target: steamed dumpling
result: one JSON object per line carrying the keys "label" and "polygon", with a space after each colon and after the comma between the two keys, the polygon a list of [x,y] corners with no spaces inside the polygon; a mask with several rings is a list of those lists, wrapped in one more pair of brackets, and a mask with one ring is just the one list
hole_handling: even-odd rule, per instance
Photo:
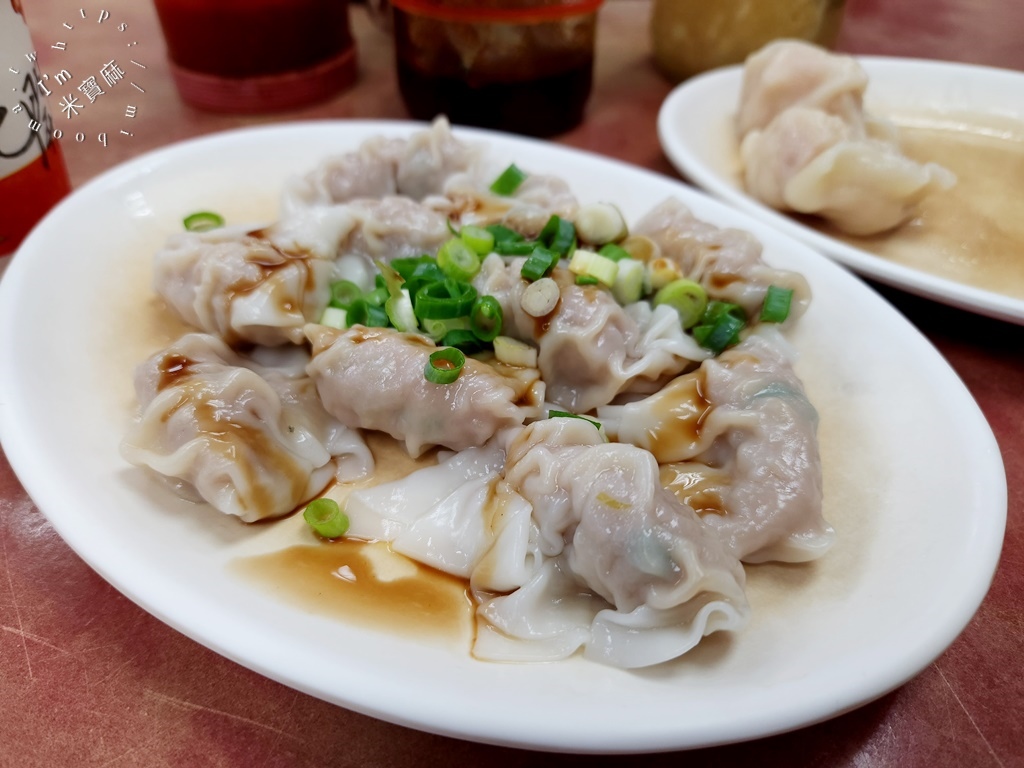
{"label": "steamed dumpling", "polygon": [[863,96],[868,76],[852,57],[833,54],[805,42],[781,41],[770,44],[747,59],[737,122],[745,186],[754,197],[777,209],[819,215],[849,234],[866,235],[887,231],[910,219],[924,196],[955,183],[954,175],[933,163],[918,164],[901,153],[895,128],[877,121],[863,111]]}
{"label": "steamed dumpling", "polygon": [[372,471],[373,459],[359,435],[330,417],[322,408],[310,379],[262,368],[239,357],[220,340],[210,335],[191,333],[151,357],[136,370],[135,389],[142,412],[122,442],[122,454],[132,464],[147,467],[173,481],[183,496],[205,500],[218,510],[250,522],[288,513],[321,491],[333,479],[353,480]]}
{"label": "steamed dumpling", "polygon": [[705,361],[698,371],[676,379],[661,391],[639,402],[599,409],[598,413],[612,437],[649,449],[662,466],[662,481],[682,499],[701,513],[701,519],[736,557],[746,562],[782,561],[798,562],[819,558],[832,544],[835,532],[822,516],[822,470],[817,438],[817,415],[793,369],[791,351],[779,334],[763,329],[712,360]]}
{"label": "steamed dumpling", "polygon": [[565,409],[583,413],[608,402],[621,392],[650,391],[656,383],[689,368],[709,355],[681,330],[677,312],[666,307],[653,310],[646,303],[623,308],[608,292],[594,286],[578,286],[566,268],[555,268],[551,274],[560,287],[560,300],[551,314],[536,319],[521,308],[522,293],[529,284],[520,274],[525,258],[514,259],[506,264],[498,255],[490,255],[484,262],[474,282],[480,294],[494,295],[502,306],[504,318],[503,334],[536,344],[538,351],[538,365],[550,401]]}
{"label": "steamed dumpling", "polygon": [[349,427],[383,431],[404,442],[410,455],[416,456],[436,445],[458,450],[483,445],[502,429],[523,424],[527,417],[534,415],[544,395],[535,388],[536,380],[509,374],[469,357],[459,378],[451,384],[433,384],[423,376],[429,355],[438,348],[426,337],[385,328],[354,326],[343,332],[312,324],[305,331],[313,345],[313,357],[307,368],[327,411]]}
{"label": "steamed dumpling", "polygon": [[[480,623],[474,655],[494,660],[561,659],[582,648],[584,656],[615,666],[631,668],[659,663],[686,653],[706,635],[716,631],[741,629],[748,617],[743,568],[701,524],[695,513],[658,484],[658,465],[650,453],[630,445],[605,442],[596,428],[583,420],[561,418],[535,422],[516,436],[509,446],[502,486],[529,504],[533,534],[514,559],[506,553],[490,552],[470,579],[479,603]],[[525,581],[509,594],[490,595],[508,580],[494,561],[500,559]]]}

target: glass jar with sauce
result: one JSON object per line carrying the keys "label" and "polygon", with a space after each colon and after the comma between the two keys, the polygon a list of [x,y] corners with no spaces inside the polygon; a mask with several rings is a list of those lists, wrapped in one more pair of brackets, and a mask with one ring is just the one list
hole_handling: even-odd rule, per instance
{"label": "glass jar with sauce", "polygon": [[71,188],[59,141],[53,138],[54,128],[44,95],[38,86],[41,76],[35,64],[35,50],[18,2],[0,0],[0,275],[5,270],[10,255],[34,226]]}
{"label": "glass jar with sauce", "polygon": [[443,113],[453,122],[539,136],[551,136],[574,128],[582,119],[591,89],[597,16],[602,0],[392,0],[398,83],[410,115],[427,121]]}
{"label": "glass jar with sauce", "polygon": [[350,29],[347,0],[156,0],[155,4],[167,46],[173,78],[184,102],[211,111],[248,113],[276,111],[300,107],[329,97],[354,83],[357,69],[355,48]]}
{"label": "glass jar with sauce", "polygon": [[803,39],[828,47],[833,45],[838,35],[843,15],[845,0],[655,0],[651,22],[651,35],[655,60],[659,68],[672,79],[678,81],[713,68],[742,63],[747,56],[773,40],[781,38]]}

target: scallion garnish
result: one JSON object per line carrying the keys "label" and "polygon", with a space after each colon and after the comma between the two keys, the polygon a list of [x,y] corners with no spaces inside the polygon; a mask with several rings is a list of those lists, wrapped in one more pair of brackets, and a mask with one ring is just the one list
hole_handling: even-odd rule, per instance
{"label": "scallion garnish", "polygon": [[607,243],[598,250],[598,254],[617,262],[626,259],[631,259],[633,258],[629,252],[620,246],[614,243]]}
{"label": "scallion garnish", "polygon": [[494,296],[488,296],[478,297],[474,304],[469,316],[471,332],[480,340],[486,342],[492,342],[501,332],[503,324],[503,312],[500,304]]}
{"label": "scallion garnish", "polygon": [[369,327],[386,327],[390,324],[386,310],[381,306],[367,302],[363,297],[353,302],[347,311],[347,321],[349,326],[356,325],[363,325]]}
{"label": "scallion garnish", "polygon": [[538,239],[542,244],[562,258],[569,258],[576,247],[577,240],[575,227],[573,223],[556,215],[552,215],[539,234]]}
{"label": "scallion garnish", "polygon": [[447,332],[444,336],[441,343],[446,347],[453,347],[459,350],[465,354],[472,354],[480,351],[484,349],[484,342],[473,333],[473,331],[466,329],[455,329]]}
{"label": "scallion garnish", "polygon": [[558,254],[542,246],[535,246],[521,269],[521,276],[525,279],[532,282],[547,276],[557,263],[559,259]]}
{"label": "scallion garnish", "polygon": [[461,237],[451,239],[444,243],[439,250],[437,256],[437,263],[441,270],[447,277],[460,281],[469,281],[479,272],[481,264],[480,259],[476,251],[472,248]]}
{"label": "scallion garnish", "polygon": [[739,342],[739,333],[746,324],[746,315],[742,308],[735,304],[721,301],[710,301],[707,306],[698,323],[692,330],[695,340],[702,346],[717,354],[726,348]]}
{"label": "scallion garnish", "polygon": [[352,303],[362,296],[362,291],[358,285],[351,281],[347,280],[340,280],[331,284],[331,296],[330,305],[342,309],[348,309]]}
{"label": "scallion garnish", "polygon": [[464,226],[459,234],[460,238],[479,256],[485,256],[492,252],[494,247],[495,239],[494,235],[488,230],[482,227],[471,225]]}
{"label": "scallion garnish", "polygon": [[202,232],[225,226],[225,221],[222,216],[216,213],[207,211],[201,211],[186,216],[183,220],[183,224],[186,230],[194,232]]}
{"label": "scallion garnish", "polygon": [[470,284],[446,278],[447,279],[425,285],[417,291],[414,301],[416,315],[422,319],[444,319],[460,317],[469,314],[477,297],[476,289]]}
{"label": "scallion garnish", "polygon": [[497,195],[506,196],[510,196],[514,194],[526,178],[526,174],[513,163],[508,166],[495,180],[490,187],[491,192]]}
{"label": "scallion garnish", "polygon": [[548,410],[548,418],[571,418],[583,420],[591,424],[600,431],[602,426],[600,422],[581,415],[559,410]]}
{"label": "scallion garnish", "polygon": [[429,357],[424,370],[424,376],[431,383],[444,385],[449,384],[457,380],[465,365],[465,354],[455,347],[444,347],[432,353]]}
{"label": "scallion garnish", "polygon": [[576,285],[583,286],[597,285],[601,283],[597,278],[591,275],[577,275],[575,279]]}
{"label": "scallion garnish", "polygon": [[[666,304],[674,308],[678,312],[683,329],[688,329],[694,326],[701,320],[708,305],[708,298],[705,289],[698,283],[692,280],[684,279],[677,279],[662,287],[655,295],[653,301],[654,306]],[[714,320],[710,320],[709,324],[714,324]]]}
{"label": "scallion garnish", "polygon": [[793,289],[786,289],[771,284],[767,290],[759,319],[763,322],[780,323],[784,322],[789,315],[793,293]]}
{"label": "scallion garnish", "polygon": [[332,499],[325,497],[321,497],[309,503],[303,513],[303,518],[316,534],[326,539],[335,539],[344,535],[349,527],[349,518],[341,509],[338,503]]}

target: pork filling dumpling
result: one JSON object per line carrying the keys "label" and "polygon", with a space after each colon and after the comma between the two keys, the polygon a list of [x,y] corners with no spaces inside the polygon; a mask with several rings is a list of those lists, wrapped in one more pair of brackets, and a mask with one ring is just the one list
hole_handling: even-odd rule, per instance
{"label": "pork filling dumpling", "polygon": [[919,163],[902,154],[895,127],[874,119],[863,110],[863,94],[868,81],[865,72],[852,57],[834,54],[810,44],[796,41],[777,41],[749,57],[745,65],[737,125],[745,187],[756,198],[777,209],[819,215],[843,231],[855,235],[871,235],[889,230],[912,218],[920,201],[932,192],[955,184],[955,176],[934,163]]}
{"label": "pork filling dumpling", "polygon": [[818,417],[793,369],[790,349],[779,335],[764,329],[713,359],[704,362],[698,371],[676,379],[657,394],[627,405],[602,408],[597,411],[612,436],[650,449],[662,465],[662,482],[686,503],[701,512],[701,519],[736,557],[746,562],[782,561],[800,562],[818,558],[833,544],[834,531],[822,516],[822,469],[816,433]]}
{"label": "pork filling dumpling", "polygon": [[389,329],[354,326],[345,331],[310,324],[306,332],[313,346],[313,357],[307,369],[315,384],[327,411],[349,427],[382,431],[403,442],[413,457],[436,445],[458,450],[483,445],[501,429],[522,425],[527,418],[537,414],[544,397],[538,378],[502,374],[501,369],[468,357],[460,376],[451,384],[434,384],[423,376],[429,355],[438,348],[424,336]]}
{"label": "pork filling dumpling", "polygon": [[333,479],[354,480],[372,470],[373,460],[361,437],[324,413],[309,378],[290,376],[277,371],[262,371],[233,353],[223,342],[208,334],[187,334],[165,350],[154,354],[136,370],[135,387],[142,413],[122,442],[122,454],[132,464],[147,467],[174,482],[182,495],[203,499],[217,509],[248,522],[286,514],[321,491]]}
{"label": "pork filling dumpling", "polygon": [[650,453],[633,446],[606,442],[595,427],[584,420],[560,418],[534,422],[515,437],[509,445],[502,485],[530,504],[533,532],[528,546],[521,548],[519,571],[529,577],[510,594],[491,595],[503,572],[491,562],[502,560],[501,552],[489,552],[471,578],[481,623],[474,652],[478,657],[496,660],[556,659],[566,657],[582,647],[585,656],[611,665],[630,668],[660,663],[689,651],[704,636],[716,631],[741,629],[748,617],[743,568],[701,524],[695,513],[658,484],[658,466]]}

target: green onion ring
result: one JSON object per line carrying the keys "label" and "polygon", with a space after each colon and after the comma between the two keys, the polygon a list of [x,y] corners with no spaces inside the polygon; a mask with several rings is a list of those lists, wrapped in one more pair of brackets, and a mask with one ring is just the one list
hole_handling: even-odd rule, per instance
{"label": "green onion ring", "polygon": [[422,319],[446,319],[464,316],[469,313],[477,297],[476,289],[470,284],[449,279],[425,284],[416,293],[414,303],[416,315]]}
{"label": "green onion ring", "polygon": [[503,325],[503,312],[499,301],[493,296],[488,295],[477,298],[470,313],[470,327],[474,335],[483,342],[491,342],[501,333]]}
{"label": "green onion ring", "polygon": [[466,359],[464,353],[454,347],[444,347],[434,352],[429,356],[428,361],[424,369],[424,377],[431,383],[445,385],[452,383],[458,379],[465,365]]}
{"label": "green onion ring", "polygon": [[306,507],[303,513],[303,518],[316,534],[326,539],[335,539],[344,535],[349,527],[349,518],[341,509],[337,502],[327,497],[321,497],[310,502]]}
{"label": "green onion ring", "polygon": [[225,221],[222,216],[216,213],[207,211],[202,211],[190,214],[183,219],[183,224],[186,230],[196,232],[202,232],[225,226]]}
{"label": "green onion ring", "polygon": [[495,180],[490,187],[491,192],[497,195],[504,196],[512,196],[526,178],[526,174],[513,163],[508,166]]}

